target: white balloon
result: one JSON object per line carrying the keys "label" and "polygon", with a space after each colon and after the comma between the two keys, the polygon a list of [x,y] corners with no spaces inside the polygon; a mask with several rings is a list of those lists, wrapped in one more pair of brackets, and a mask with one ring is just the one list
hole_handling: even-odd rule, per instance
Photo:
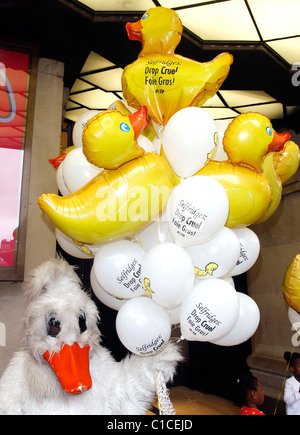
{"label": "white balloon", "polygon": [[145,152],[150,153],[156,152],[155,146],[153,144],[149,139],[141,134],[140,135],[137,139],[137,142],[139,146],[145,150]]}
{"label": "white balloon", "polygon": [[288,317],[291,324],[292,325],[296,323],[300,323],[300,316],[295,310],[290,307],[289,306],[288,313]]}
{"label": "white balloon", "polygon": [[218,146],[215,154],[213,158],[213,160],[218,161],[224,161],[228,160],[228,156],[223,147],[223,142],[224,134],[228,126],[231,122],[231,120],[216,120],[215,122],[218,134]]}
{"label": "white balloon", "polygon": [[57,228],[55,228],[55,231],[56,239],[61,248],[68,254],[76,258],[85,259],[95,258],[92,252],[88,253],[88,251],[85,252],[78,246],[72,241],[72,239],[67,236]]}
{"label": "white balloon", "polygon": [[181,305],[178,306],[173,308],[169,310],[168,311],[170,318],[171,324],[174,325],[178,325],[180,323],[180,319]]}
{"label": "white balloon", "polygon": [[142,265],[141,277],[148,296],[152,298],[154,302],[166,308],[171,309],[181,304],[181,303],[193,288],[194,282],[194,268],[190,257],[183,248],[173,243],[162,243],[154,247],[146,253]]}
{"label": "white balloon", "polygon": [[235,233],[239,240],[240,246],[240,255],[236,265],[234,269],[230,273],[231,276],[239,275],[249,270],[255,263],[259,255],[260,251],[260,243],[258,238],[256,234],[250,229],[245,227],[246,228],[233,229],[231,230]]}
{"label": "white balloon", "polygon": [[162,134],[165,127],[152,120],[151,121],[152,125],[156,133],[156,137],[160,139],[161,141]]}
{"label": "white balloon", "polygon": [[63,170],[64,160],[59,166],[56,173],[56,178],[57,186],[60,192],[63,196],[69,195],[71,193],[68,189],[65,183],[63,176]]}
{"label": "white balloon", "polygon": [[235,266],[240,255],[240,245],[239,240],[233,231],[228,228],[224,227],[217,236],[205,243],[198,245],[196,245],[185,248],[190,256],[195,267],[195,274],[198,279],[207,279],[220,278],[230,274],[230,272]]}
{"label": "white balloon", "polygon": [[145,294],[142,283],[141,276],[141,265],[142,265],[145,253],[138,243],[126,240],[119,240],[103,245],[96,254],[94,262],[95,272],[96,279],[104,290],[114,296],[127,299]]}
{"label": "white balloon", "polygon": [[75,148],[84,146],[83,145],[82,140],[82,134],[85,126],[89,120],[90,120],[99,113],[101,112],[97,110],[89,110],[81,115],[77,120],[74,125],[74,126],[72,134],[73,143],[75,147]]}
{"label": "white balloon", "polygon": [[143,249],[147,252],[152,248],[160,243],[173,242],[169,229],[168,221],[163,218],[163,215],[161,218],[152,221],[141,229],[136,235]]}
{"label": "white balloon", "polygon": [[120,299],[113,296],[103,290],[103,289],[98,282],[96,278],[94,270],[94,265],[91,270],[90,279],[91,286],[94,294],[102,303],[110,308],[115,310],[118,311],[121,307],[129,299]]}
{"label": "white balloon", "polygon": [[82,148],[75,148],[67,154],[66,158],[63,162],[62,173],[64,182],[66,186],[70,193],[74,193],[86,184],[102,171],[102,169],[88,162],[88,161],[83,153]]}
{"label": "white balloon", "polygon": [[55,228],[55,233],[57,241],[63,250],[76,258],[80,258],[85,259],[94,258],[94,256],[103,244],[97,244],[93,245],[77,243],[70,238],[57,228]]}
{"label": "white balloon", "polygon": [[153,141],[152,142],[154,149],[157,154],[161,154],[161,137],[154,137]]}
{"label": "white balloon", "polygon": [[248,296],[242,293],[237,292],[240,303],[239,317],[237,322],[231,331],[225,336],[217,340],[210,341],[216,345],[225,346],[233,346],[238,345],[246,341],[252,337],[256,331],[259,325],[260,319],[260,312],[258,307],[254,300]]}
{"label": "white balloon", "polygon": [[162,145],[166,156],[175,173],[179,176],[185,178],[193,175],[204,166],[207,161],[212,158],[217,145],[217,129],[213,118],[203,109],[196,107],[189,107],[180,110],[174,114],[165,126],[162,136]]}
{"label": "white balloon", "polygon": [[235,325],[239,316],[239,299],[236,291],[231,285],[220,279],[205,280],[198,283],[182,304],[180,316],[180,322],[182,337],[191,341],[210,341],[218,339],[229,333]]}
{"label": "white balloon", "polygon": [[167,214],[169,222],[169,229],[174,241],[181,246],[185,247],[204,243],[213,238],[222,230],[228,217],[229,207],[229,201],[225,190],[221,184],[213,178],[206,176],[195,176],[184,180],[173,189],[167,204]]}
{"label": "white balloon", "polygon": [[142,356],[150,356],[159,353],[167,344],[171,335],[171,322],[167,311],[153,302],[149,297],[138,297],[129,300],[121,307],[117,315],[116,322],[116,328],[119,339],[128,350],[135,354]]}
{"label": "white balloon", "polygon": [[232,286],[234,288],[235,288],[235,284],[233,278],[230,276],[224,276],[226,277],[222,277],[221,279]]}

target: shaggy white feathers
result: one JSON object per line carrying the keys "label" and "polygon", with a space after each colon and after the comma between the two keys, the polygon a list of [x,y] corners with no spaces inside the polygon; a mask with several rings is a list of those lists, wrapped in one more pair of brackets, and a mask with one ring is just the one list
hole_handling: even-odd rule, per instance
{"label": "shaggy white feathers", "polygon": [[[30,299],[26,317],[25,349],[16,353],[0,380],[0,414],[144,414],[155,397],[157,369],[161,371],[165,380],[169,382],[173,377],[177,363],[182,358],[175,345],[169,343],[161,353],[152,357],[142,357],[130,355],[120,362],[116,362],[108,350],[100,345],[100,333],[98,327],[99,316],[95,304],[82,289],[80,280],[72,267],[61,258],[42,263],[32,274],[26,286],[26,291]],[[58,353],[64,345],[72,346],[75,342],[81,347],[90,346],[90,373],[92,380],[92,388],[78,395],[70,395],[64,391],[51,367],[42,356],[47,351],[51,354]]]}

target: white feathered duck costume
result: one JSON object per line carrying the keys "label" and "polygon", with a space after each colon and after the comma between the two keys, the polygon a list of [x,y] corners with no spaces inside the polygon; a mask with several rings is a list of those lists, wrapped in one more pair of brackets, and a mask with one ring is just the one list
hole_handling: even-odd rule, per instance
{"label": "white feathered duck costume", "polygon": [[47,261],[34,270],[25,288],[30,298],[26,320],[26,332],[24,349],[16,352],[0,380],[0,414],[50,415],[54,414],[65,415],[83,414],[100,415],[143,415],[150,408],[156,392],[156,375],[159,370],[166,382],[172,380],[178,363],[182,358],[176,346],[170,342],[159,354],[148,357],[142,357],[135,355],[128,355],[118,363],[106,348],[101,345],[100,333],[97,325],[99,318],[98,311],[94,303],[83,289],[81,282],[73,267],[61,258]]}

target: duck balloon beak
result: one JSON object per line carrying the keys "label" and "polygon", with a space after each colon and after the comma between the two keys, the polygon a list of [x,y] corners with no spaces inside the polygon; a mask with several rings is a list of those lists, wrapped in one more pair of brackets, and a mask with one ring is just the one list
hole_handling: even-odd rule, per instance
{"label": "duck balloon beak", "polygon": [[143,43],[143,40],[141,32],[142,32],[143,27],[140,20],[136,22],[128,22],[126,25],[126,29],[128,37],[131,40],[136,40],[142,43]]}
{"label": "duck balloon beak", "polygon": [[80,347],[78,343],[74,343],[72,346],[64,345],[58,353],[54,353],[50,355],[49,351],[47,351],[43,354],[44,358],[51,366],[59,380],[64,390],[69,394],[79,394],[91,388],[92,384],[92,381],[89,370],[89,354],[90,346]]}
{"label": "duck balloon beak", "polygon": [[284,147],[285,143],[289,140],[291,136],[290,133],[277,133],[275,130],[272,142],[268,145],[268,152],[281,151]]}
{"label": "duck balloon beak", "polygon": [[137,140],[138,137],[143,130],[147,127],[149,123],[147,119],[147,108],[146,106],[142,106],[138,111],[130,115],[129,116],[130,122],[132,127],[134,131],[134,140]]}

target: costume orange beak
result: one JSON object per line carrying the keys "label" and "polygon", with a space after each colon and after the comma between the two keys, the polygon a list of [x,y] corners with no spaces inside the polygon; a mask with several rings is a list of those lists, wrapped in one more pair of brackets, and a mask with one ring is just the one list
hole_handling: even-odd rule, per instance
{"label": "costume orange beak", "polygon": [[281,151],[284,147],[285,143],[289,140],[291,136],[290,133],[283,133],[281,134],[274,131],[274,134],[272,142],[269,144],[268,148],[268,152]]}
{"label": "costume orange beak", "polygon": [[142,32],[143,27],[141,21],[136,21],[138,22],[128,22],[126,25],[126,29],[128,37],[131,40],[136,40],[142,43],[143,43],[143,40],[141,32]]}
{"label": "costume orange beak", "polygon": [[65,345],[61,348],[60,352],[50,355],[48,351],[43,354],[44,358],[50,365],[56,374],[64,390],[70,394],[79,394],[91,388],[92,385],[92,381],[89,370],[89,354],[90,346],[80,347],[78,343],[75,343],[71,346]]}
{"label": "costume orange beak", "polygon": [[130,115],[129,116],[130,122],[132,127],[134,131],[134,140],[137,140],[138,137],[143,130],[147,127],[149,123],[147,119],[147,107],[143,106],[136,112]]}

